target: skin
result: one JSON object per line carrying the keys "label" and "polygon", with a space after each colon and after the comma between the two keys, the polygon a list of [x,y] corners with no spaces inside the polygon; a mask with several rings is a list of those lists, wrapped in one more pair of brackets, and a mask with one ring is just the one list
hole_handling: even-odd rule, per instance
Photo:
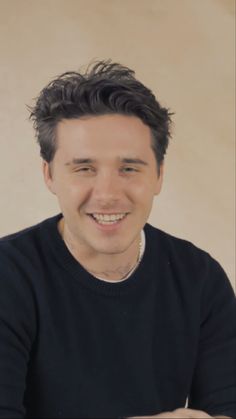
{"label": "skin", "polygon": [[[151,147],[151,131],[141,120],[135,117],[119,115],[115,114],[68,120],[63,120],[58,124],[56,133],[57,149],[53,161],[49,164],[43,160],[43,171],[45,182],[50,191],[57,196],[58,201],[63,217],[59,223],[58,228],[66,245],[73,256],[86,270],[95,275],[114,281],[121,279],[132,267],[136,263],[139,250],[140,233],[150,214],[154,197],[160,193],[163,179],[163,164],[158,169],[154,153]],[[101,231],[87,213],[129,213],[118,229],[110,231]],[[172,412],[165,412],[149,417],[153,418],[203,418],[212,417],[202,411],[187,409],[178,409]],[[123,161],[124,158],[143,160],[145,164]],[[92,159],[94,162],[80,163],[76,159]]]}
{"label": "skin", "polygon": [[130,417],[126,419],[145,419],[149,418],[156,419],[188,419],[192,418],[195,419],[212,418],[212,417],[220,419],[233,419],[227,416],[211,416],[209,415],[205,412],[204,411],[185,408],[181,408],[170,412],[164,412],[160,414],[156,415],[141,417]]}
{"label": "skin", "polygon": [[[139,118],[115,114],[69,120],[64,120],[58,123],[56,135],[57,143],[57,150],[51,164],[43,162],[44,179],[50,191],[56,195],[64,218],[60,223],[59,228],[67,246],[74,257],[91,273],[113,281],[121,279],[136,263],[139,250],[140,233],[148,218],[152,207],[154,196],[160,193],[163,175],[163,166],[160,167],[160,174],[158,174],[157,165],[154,153],[151,147],[151,130]],[[119,213],[128,212],[129,214],[116,231],[100,231],[87,213]],[[145,164],[122,162],[123,158],[141,159]],[[93,163],[79,164],[72,161],[83,158],[94,159]]]}

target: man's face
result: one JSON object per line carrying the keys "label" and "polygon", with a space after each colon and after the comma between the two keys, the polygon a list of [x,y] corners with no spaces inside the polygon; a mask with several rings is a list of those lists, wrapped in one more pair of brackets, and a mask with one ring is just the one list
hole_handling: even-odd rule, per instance
{"label": "man's face", "polygon": [[[127,250],[138,237],[149,216],[152,206],[154,196],[160,192],[162,180],[162,166],[158,176],[156,160],[151,145],[151,130],[138,117],[115,115],[90,116],[79,119],[64,120],[58,123],[56,134],[57,142],[57,150],[49,169],[48,163],[44,162],[44,174],[46,183],[50,190],[57,196],[64,219],[65,225],[75,243],[90,254],[98,253],[111,254],[121,253]],[[113,214],[115,217],[106,217]]]}

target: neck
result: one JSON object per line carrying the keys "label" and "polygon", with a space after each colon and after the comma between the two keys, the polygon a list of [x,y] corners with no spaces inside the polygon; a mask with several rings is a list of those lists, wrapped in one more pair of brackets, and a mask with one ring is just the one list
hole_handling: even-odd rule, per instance
{"label": "neck", "polygon": [[129,273],[139,261],[141,237],[136,238],[134,241],[126,251],[122,253],[112,254],[107,254],[89,251],[71,235],[64,221],[63,217],[58,224],[58,229],[68,249],[75,259],[89,272],[93,275],[107,280],[113,282],[120,280],[127,276]]}

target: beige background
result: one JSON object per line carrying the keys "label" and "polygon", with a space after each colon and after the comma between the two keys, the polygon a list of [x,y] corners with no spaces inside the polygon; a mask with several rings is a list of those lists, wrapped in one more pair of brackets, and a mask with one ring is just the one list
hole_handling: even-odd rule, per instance
{"label": "beige background", "polygon": [[172,234],[189,240],[207,251],[221,263],[234,286],[235,235],[234,206],[234,98],[234,27],[235,23],[234,0],[4,0],[0,0],[0,170],[0,193],[1,201],[0,236],[5,235],[35,223],[58,212],[57,202],[44,187],[41,172],[41,163],[32,127],[29,121],[26,106],[52,78],[64,71],[77,69],[93,59],[111,58],[136,70],[137,77],[151,88],[163,105],[175,112],[173,137],[166,160],[166,174],[162,193],[156,200],[149,221],[154,225]]}

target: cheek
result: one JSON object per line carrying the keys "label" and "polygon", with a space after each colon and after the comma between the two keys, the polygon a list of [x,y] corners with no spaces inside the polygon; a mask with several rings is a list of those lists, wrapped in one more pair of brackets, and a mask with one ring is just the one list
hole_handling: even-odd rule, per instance
{"label": "cheek", "polygon": [[85,194],[83,188],[81,188],[78,184],[65,182],[62,181],[57,183],[56,188],[56,194],[61,208],[76,208],[81,201],[82,201]]}
{"label": "cheek", "polygon": [[144,203],[146,201],[144,200],[149,200],[154,194],[154,188],[152,183],[150,180],[147,180],[143,181],[138,181],[130,185],[130,189],[131,193],[135,194],[135,195],[143,200]]}
{"label": "cheek", "polygon": [[152,207],[153,201],[154,196],[153,189],[150,184],[146,183],[139,183],[134,187],[130,188],[130,192],[129,195],[135,206],[138,211],[140,210],[142,213],[149,214],[150,211]]}

